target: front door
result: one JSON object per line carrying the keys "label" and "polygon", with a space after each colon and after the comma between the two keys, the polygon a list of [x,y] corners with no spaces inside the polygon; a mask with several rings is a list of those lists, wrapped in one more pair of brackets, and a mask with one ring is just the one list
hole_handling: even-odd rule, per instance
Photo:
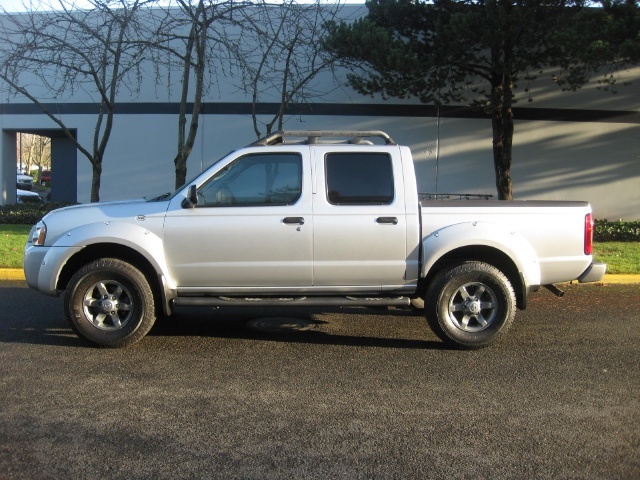
{"label": "front door", "polygon": [[167,262],[178,288],[208,291],[241,291],[243,287],[260,292],[260,287],[270,290],[291,286],[310,286],[312,282],[312,252],[313,224],[311,216],[311,195],[308,150],[300,149],[298,151],[270,153],[253,152],[229,161],[222,161],[214,176],[197,186],[198,202],[194,208],[182,208],[180,204],[184,196],[178,195],[171,203],[165,222],[164,239]]}

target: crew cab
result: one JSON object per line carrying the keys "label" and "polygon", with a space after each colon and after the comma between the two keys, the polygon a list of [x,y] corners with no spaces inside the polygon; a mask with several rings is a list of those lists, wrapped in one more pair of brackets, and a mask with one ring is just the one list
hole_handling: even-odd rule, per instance
{"label": "crew cab", "polygon": [[564,281],[592,282],[602,280],[607,266],[592,260],[592,212],[587,202],[489,201],[448,202],[420,200],[410,148],[396,144],[386,133],[377,131],[279,131],[225,156],[177,191],[149,200],[78,205],[52,211],[33,227],[25,249],[24,268],[28,286],[48,295],[64,293],[65,314],[76,334],[95,346],[123,347],[141,340],[152,327],[157,315],[170,315],[176,306],[304,306],[423,307],[428,324],[443,341],[460,348],[482,348],[503,337],[513,322],[515,311],[526,307],[531,292]]}

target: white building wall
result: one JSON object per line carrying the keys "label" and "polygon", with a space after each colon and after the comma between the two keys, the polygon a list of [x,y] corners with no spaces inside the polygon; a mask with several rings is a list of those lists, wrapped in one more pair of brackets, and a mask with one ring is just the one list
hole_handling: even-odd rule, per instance
{"label": "white building wall", "polygon": [[[521,86],[530,90],[533,102],[520,101],[518,108],[535,108],[541,120],[520,120],[516,111],[512,172],[514,196],[519,199],[550,199],[587,200],[592,203],[596,218],[640,219],[640,67],[623,73],[623,80],[633,82],[629,87],[620,86],[616,95],[598,90],[595,81],[576,93],[562,92],[545,77]],[[337,88],[333,77],[326,75],[317,80],[329,93],[317,104],[342,104],[346,108],[338,115],[294,115],[287,117],[286,129],[379,129],[385,131],[399,143],[409,145],[413,152],[420,191],[432,193],[474,193],[495,194],[492,152],[491,122],[489,118],[437,118],[432,115],[433,107],[417,105],[415,101],[384,100],[362,96],[346,87]],[[149,197],[173,190],[174,180],[173,161],[177,146],[177,114],[116,114],[113,131],[104,159],[100,198],[105,201],[144,196]],[[197,141],[188,163],[188,177],[195,175],[229,151],[255,141],[250,115],[204,113],[201,118]],[[7,132],[24,130],[57,128],[56,124],[42,114],[24,114],[6,113],[16,104],[31,105],[28,100],[10,96],[7,87],[0,82],[0,129]],[[178,100],[179,86],[158,85],[150,74],[139,94],[132,94],[121,88],[121,105],[146,103],[146,111]],[[239,78],[217,78],[205,99],[209,106],[222,102],[249,103],[251,98],[238,89]],[[96,116],[87,114],[65,114],[60,117],[69,128],[76,129],[79,142],[89,148],[92,143]],[[79,152],[77,171],[78,202],[88,202],[90,197],[91,166],[88,160]],[[376,115],[376,108],[383,112],[389,105],[416,106],[425,111],[425,117]],[[79,91],[58,102],[73,104],[93,104],[90,93]],[[554,112],[546,109],[565,109],[579,114],[571,121],[553,121]],[[13,166],[0,168],[0,187],[4,193],[8,182],[13,182]],[[361,105],[374,107],[374,114],[354,117],[353,112]],[[603,121],[587,121],[591,110],[606,112]],[[8,136],[3,134],[0,138],[0,151],[8,151],[5,144]],[[613,119],[615,112],[628,114],[621,122]],[[47,91],[36,92],[46,99]],[[0,199],[6,204],[5,192]]]}

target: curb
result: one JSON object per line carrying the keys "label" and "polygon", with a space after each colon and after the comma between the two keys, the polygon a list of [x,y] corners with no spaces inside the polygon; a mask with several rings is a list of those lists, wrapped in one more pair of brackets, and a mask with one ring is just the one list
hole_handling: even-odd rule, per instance
{"label": "curb", "polygon": [[24,273],[22,269],[16,269],[0,268],[0,280],[25,280]]}
{"label": "curb", "polygon": [[[636,284],[640,283],[640,274],[606,274],[602,282],[596,282],[603,284]],[[0,280],[25,280],[23,269],[16,269],[0,268]]]}
{"label": "curb", "polygon": [[613,284],[635,284],[640,283],[640,275],[626,274],[606,274],[602,282],[601,283],[608,284],[606,283]]}

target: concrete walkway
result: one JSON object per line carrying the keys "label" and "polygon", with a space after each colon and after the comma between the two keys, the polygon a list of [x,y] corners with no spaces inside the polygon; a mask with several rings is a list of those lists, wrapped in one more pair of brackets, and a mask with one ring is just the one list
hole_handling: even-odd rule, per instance
{"label": "concrete walkway", "polygon": [[[606,274],[602,283],[617,284],[635,284],[640,283],[640,275],[626,275]],[[24,274],[22,269],[0,269],[0,280],[24,280]]]}

